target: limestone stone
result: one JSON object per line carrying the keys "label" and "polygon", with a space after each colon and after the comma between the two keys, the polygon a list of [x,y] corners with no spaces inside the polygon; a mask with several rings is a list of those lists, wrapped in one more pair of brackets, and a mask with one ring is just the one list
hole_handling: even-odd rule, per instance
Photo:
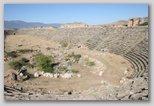
{"label": "limestone stone", "polygon": [[37,72],[35,72],[34,75],[34,77],[39,77],[40,74]]}
{"label": "limestone stone", "polygon": [[103,80],[102,79],[101,84],[106,85],[108,85],[107,81]]}
{"label": "limestone stone", "polygon": [[55,77],[52,73],[44,73],[43,76],[46,77],[51,77],[49,78]]}
{"label": "limestone stone", "polygon": [[122,77],[124,78],[121,78],[119,82],[122,83],[124,83],[126,80],[126,78]]}
{"label": "limestone stone", "polygon": [[54,74],[54,76],[53,74],[54,78],[59,78],[59,74]]}
{"label": "limestone stone", "polygon": [[139,100],[140,98],[140,101],[143,96],[141,93],[136,93],[138,94],[134,94],[129,98],[132,100]]}
{"label": "limestone stone", "polygon": [[13,73],[12,74],[12,80],[17,80],[17,74]]}
{"label": "limestone stone", "polygon": [[99,76],[102,76],[103,72],[104,71],[100,71],[99,74]]}
{"label": "limestone stone", "polygon": [[22,77],[23,75],[23,73],[18,74]]}
{"label": "limestone stone", "polygon": [[66,73],[61,77],[69,79],[70,78],[72,77],[72,74],[70,73]]}
{"label": "limestone stone", "polygon": [[81,74],[76,74],[78,75],[76,76],[80,78],[81,76]]}

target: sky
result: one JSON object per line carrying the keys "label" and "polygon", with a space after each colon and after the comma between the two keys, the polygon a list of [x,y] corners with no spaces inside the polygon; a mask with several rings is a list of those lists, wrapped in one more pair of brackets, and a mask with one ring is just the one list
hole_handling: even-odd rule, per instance
{"label": "sky", "polygon": [[51,23],[63,23],[79,22],[83,22],[89,25],[94,25],[110,23],[115,22],[121,20],[128,20],[129,18],[140,17],[148,17],[148,4],[5,4],[4,7],[4,19],[5,21],[18,20],[29,22],[40,22],[48,24]]}

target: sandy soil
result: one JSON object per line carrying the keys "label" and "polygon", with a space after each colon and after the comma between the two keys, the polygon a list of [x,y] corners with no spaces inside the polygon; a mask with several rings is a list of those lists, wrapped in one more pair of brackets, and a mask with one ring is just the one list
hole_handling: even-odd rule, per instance
{"label": "sandy soil", "polygon": [[[124,72],[126,69],[135,71],[134,70],[131,64],[126,60],[122,57],[118,55],[109,53],[102,53],[98,51],[93,50],[93,51],[87,49],[86,47],[80,48],[75,47],[70,49],[64,48],[54,50],[56,51],[50,50],[45,49],[49,47],[52,48],[57,48],[61,45],[57,43],[59,42],[51,42],[39,37],[27,35],[11,35],[6,38],[6,51],[15,51],[18,49],[40,49],[42,53],[47,54],[52,53],[50,52],[59,53],[65,53],[63,52],[71,53],[72,51],[77,54],[81,54],[83,57],[87,57],[94,61],[97,64],[94,66],[85,66],[81,64],[74,64],[72,67],[77,70],[78,70],[81,75],[81,77],[74,76],[70,79],[58,78],[46,78],[42,76],[38,78],[22,82],[18,82],[14,83],[9,77],[11,72],[15,72],[16,70],[11,69],[8,63],[13,60],[17,60],[22,57],[24,57],[28,58],[35,53],[27,53],[20,56],[14,59],[8,61],[4,63],[4,76],[5,74],[4,84],[8,86],[17,86],[17,85],[21,86],[27,90],[29,90],[38,91],[43,89],[45,93],[46,92],[49,91],[53,91],[62,93],[67,91],[76,90],[85,90],[91,87],[98,86],[102,85],[99,83],[103,80],[107,81],[110,85],[120,86],[123,85],[119,82],[121,78],[125,77]],[[36,70],[34,69],[28,69],[28,73],[29,72],[33,74]],[[104,72],[102,76],[99,76],[99,72],[102,70]],[[18,46],[21,45],[23,46]]]}

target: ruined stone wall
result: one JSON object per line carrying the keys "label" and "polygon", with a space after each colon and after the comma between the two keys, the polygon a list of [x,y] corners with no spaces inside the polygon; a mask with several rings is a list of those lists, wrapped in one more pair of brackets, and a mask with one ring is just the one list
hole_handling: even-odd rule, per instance
{"label": "ruined stone wall", "polygon": [[130,27],[134,26],[138,26],[143,23],[146,22],[148,22],[148,17],[144,18],[132,18],[128,20],[128,26]]}
{"label": "ruined stone wall", "polygon": [[88,27],[88,25],[84,23],[80,22],[76,22],[74,23],[70,23],[62,25],[60,28],[73,28],[84,27]]}

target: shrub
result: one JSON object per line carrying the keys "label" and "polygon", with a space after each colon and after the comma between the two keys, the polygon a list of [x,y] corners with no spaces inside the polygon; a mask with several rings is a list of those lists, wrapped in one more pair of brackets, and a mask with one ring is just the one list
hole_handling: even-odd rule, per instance
{"label": "shrub", "polygon": [[80,71],[72,69],[71,71],[70,69],[70,72],[75,74],[79,72]]}
{"label": "shrub", "polygon": [[31,49],[20,49],[16,51],[20,52],[18,53],[22,53],[33,52],[33,50]]}
{"label": "shrub", "polygon": [[86,62],[86,65],[90,66],[94,66],[96,64],[94,62],[88,61],[90,62]]}
{"label": "shrub", "polygon": [[24,46],[22,44],[20,45],[17,46],[19,47]]}
{"label": "shrub", "polygon": [[30,66],[29,61],[28,59],[24,58],[21,59],[17,61],[13,61],[8,64],[12,67],[12,68],[16,70],[21,68],[23,66]]}
{"label": "shrub", "polygon": [[49,66],[50,67],[45,67],[42,69],[44,72],[55,73],[53,67]]}
{"label": "shrub", "polygon": [[81,55],[79,54],[74,54],[74,52],[71,53],[73,54],[69,54],[69,55],[65,57],[65,61],[67,61],[71,59],[69,58],[74,58],[76,63],[77,62],[78,62],[81,57]]}
{"label": "shrub", "polygon": [[45,48],[48,50],[51,50],[51,48],[49,47]]}
{"label": "shrub", "polygon": [[61,46],[63,47],[67,47],[68,45],[68,43],[66,41],[62,41],[64,42],[61,42]]}
{"label": "shrub", "polygon": [[12,61],[14,62],[10,62],[9,64],[12,68],[16,70],[16,69],[20,69],[22,66],[22,64],[21,63],[17,61]]}
{"label": "shrub", "polygon": [[59,74],[68,72],[68,70],[66,66],[59,66],[58,66],[56,71],[55,69],[55,73],[59,73]]}
{"label": "shrub", "polygon": [[52,64],[53,60],[53,57],[49,56],[46,56],[40,53],[41,54],[37,54],[35,58],[36,65],[40,68],[39,69],[45,72],[55,73],[54,72],[53,66],[54,67]]}
{"label": "shrub", "polygon": [[12,51],[10,52],[6,52],[6,55],[13,58],[16,58],[18,55],[16,51]]}
{"label": "shrub", "polygon": [[90,66],[94,66],[96,64],[94,62],[89,60],[90,59],[85,59],[86,63],[86,65]]}
{"label": "shrub", "polygon": [[34,77],[35,79],[34,75],[27,72],[24,72],[24,75],[27,75],[28,77],[33,79]]}
{"label": "shrub", "polygon": [[148,25],[148,22],[144,22],[144,23],[138,25],[140,26],[144,26]]}
{"label": "shrub", "polygon": [[61,66],[57,68],[61,71],[67,70],[67,67],[63,66]]}
{"label": "shrub", "polygon": [[129,26],[126,24],[122,25],[125,26]]}
{"label": "shrub", "polygon": [[77,63],[79,60],[80,60],[81,56],[80,54],[76,54],[78,55],[74,55],[74,58]]}
{"label": "shrub", "polygon": [[69,61],[68,64],[68,65],[72,66],[70,65],[73,65],[73,62]]}

